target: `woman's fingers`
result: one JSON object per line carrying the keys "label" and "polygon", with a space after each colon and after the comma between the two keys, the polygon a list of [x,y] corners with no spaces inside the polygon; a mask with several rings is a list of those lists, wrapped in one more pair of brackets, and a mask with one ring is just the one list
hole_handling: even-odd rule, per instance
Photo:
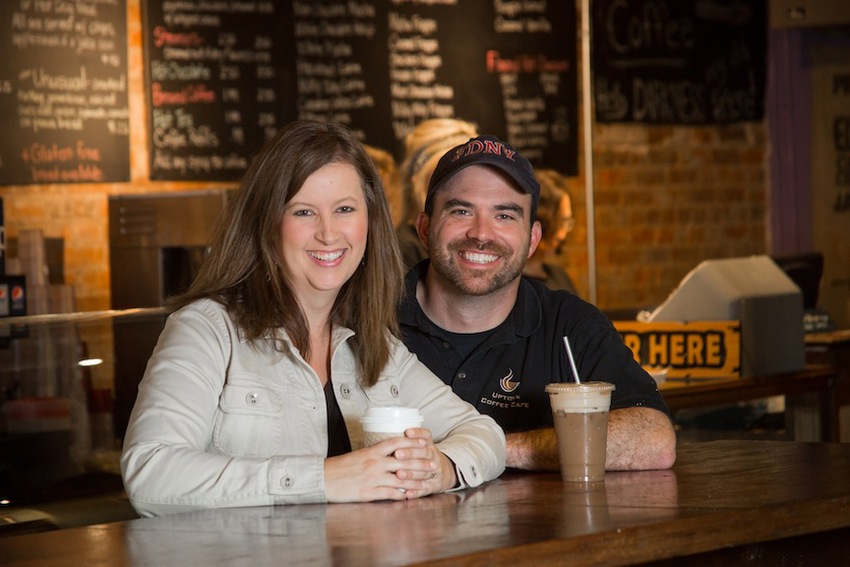
{"label": "woman's fingers", "polygon": [[444,465],[448,460],[434,445],[429,429],[413,428],[405,431],[405,436],[385,440],[372,446],[341,456],[328,459],[325,466],[327,495],[331,501],[397,500],[417,498],[450,488],[455,483],[453,469]]}

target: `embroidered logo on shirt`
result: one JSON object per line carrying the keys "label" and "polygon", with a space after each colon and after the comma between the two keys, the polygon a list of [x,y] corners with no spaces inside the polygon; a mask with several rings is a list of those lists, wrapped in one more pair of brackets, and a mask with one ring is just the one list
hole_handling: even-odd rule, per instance
{"label": "embroidered logo on shirt", "polygon": [[478,405],[510,410],[522,409],[527,410],[531,407],[529,402],[523,401],[521,394],[513,392],[520,386],[520,381],[514,379],[514,373],[512,369],[509,369],[508,374],[499,380],[499,386],[503,392],[499,392],[495,387],[490,393],[489,396],[485,395],[480,398]]}
{"label": "embroidered logo on shirt", "polygon": [[510,368],[508,374],[500,380],[500,385],[503,391],[507,393],[513,392],[519,386],[519,382],[513,380],[514,373]]}

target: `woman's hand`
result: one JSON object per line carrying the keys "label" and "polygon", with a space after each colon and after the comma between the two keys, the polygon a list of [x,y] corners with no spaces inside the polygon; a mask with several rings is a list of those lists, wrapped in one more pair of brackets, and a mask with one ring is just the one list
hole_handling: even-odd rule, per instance
{"label": "woman's hand", "polygon": [[339,456],[326,459],[324,464],[325,488],[329,502],[358,502],[380,500],[399,500],[416,498],[449,489],[457,484],[454,467],[450,460],[438,450],[432,441],[430,431],[423,428],[412,428],[405,431],[405,436],[389,439],[372,446]]}
{"label": "woman's hand", "polygon": [[412,478],[422,480],[422,485],[418,488],[406,489],[405,498],[410,499],[417,498],[431,494],[444,492],[459,485],[453,462],[434,445],[430,430],[425,428],[410,428],[404,433],[407,438],[420,441],[420,446],[412,448],[404,448],[395,451],[395,458],[411,465],[401,469],[395,474],[401,478]]}

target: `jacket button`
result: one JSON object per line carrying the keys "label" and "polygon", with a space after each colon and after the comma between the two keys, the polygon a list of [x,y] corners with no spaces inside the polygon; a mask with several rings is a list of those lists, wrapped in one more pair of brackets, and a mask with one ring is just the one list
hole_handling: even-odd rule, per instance
{"label": "jacket button", "polygon": [[391,395],[394,397],[398,397],[399,395],[399,390],[397,386],[393,385],[390,389]]}
{"label": "jacket button", "polygon": [[255,405],[259,403],[259,394],[255,392],[253,392],[246,395],[246,402],[250,405]]}
{"label": "jacket button", "polygon": [[457,378],[459,379],[463,379],[467,376],[465,372],[460,372],[457,374]]}
{"label": "jacket button", "polygon": [[291,478],[291,477],[288,476],[281,479],[281,484],[283,487],[288,489],[292,487],[293,482]]}
{"label": "jacket button", "polygon": [[340,389],[341,393],[341,395],[345,398],[349,398],[351,394],[350,386],[346,385],[342,385]]}

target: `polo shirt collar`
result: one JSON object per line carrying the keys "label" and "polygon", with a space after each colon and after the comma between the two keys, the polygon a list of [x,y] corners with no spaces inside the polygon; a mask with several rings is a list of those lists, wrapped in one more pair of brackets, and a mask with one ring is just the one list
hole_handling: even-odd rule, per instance
{"label": "polo shirt collar", "polygon": [[[533,287],[526,278],[522,277],[519,285],[517,301],[507,319],[497,329],[496,336],[514,336],[527,337],[532,335],[542,323],[542,309],[540,299],[534,291]],[[436,326],[424,313],[416,297],[416,290],[418,283],[424,279],[430,264],[429,259],[425,259],[410,270],[406,276],[405,281],[406,296],[403,301],[408,305],[400,311],[399,322],[404,325],[415,326],[433,333]]]}

